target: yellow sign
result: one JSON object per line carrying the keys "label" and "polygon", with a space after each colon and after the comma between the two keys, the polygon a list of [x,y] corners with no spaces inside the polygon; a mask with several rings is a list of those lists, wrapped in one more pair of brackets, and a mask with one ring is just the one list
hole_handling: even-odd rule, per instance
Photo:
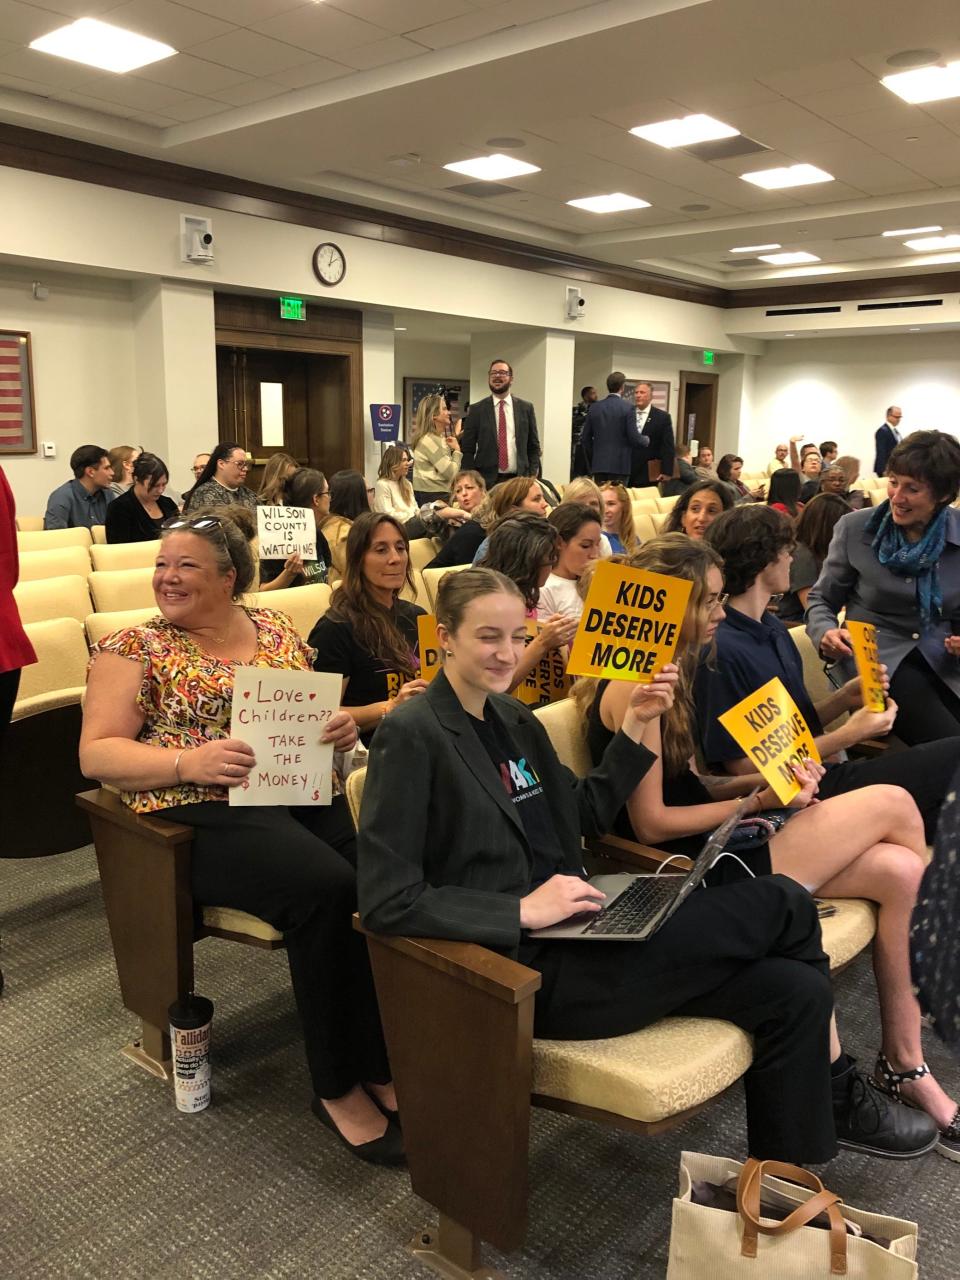
{"label": "yellow sign", "polygon": [[604,561],[596,567],[567,667],[568,674],[649,683],[665,664],[673,660],[692,585],[689,581]]}
{"label": "yellow sign", "polygon": [[[564,649],[554,649],[547,652],[530,671],[524,681],[513,691],[513,695],[526,705],[534,707],[561,700],[566,697],[573,682],[572,678],[567,674]],[[535,619],[527,619],[527,645],[533,640],[539,631],[539,627]]]}
{"label": "yellow sign", "polygon": [[441,667],[440,658],[440,649],[437,634],[437,624],[435,616],[431,614],[423,614],[417,616],[418,638],[420,661],[420,675],[428,684],[432,681]]}
{"label": "yellow sign", "polygon": [[877,640],[876,628],[873,624],[847,620],[844,625],[846,630],[850,633],[857,671],[861,681],[862,697],[863,706],[874,712],[881,712],[885,710],[886,704]]}
{"label": "yellow sign", "polygon": [[785,806],[801,789],[791,767],[809,757],[819,763],[820,757],[812,735],[796,705],[779,678],[774,678],[718,718]]}

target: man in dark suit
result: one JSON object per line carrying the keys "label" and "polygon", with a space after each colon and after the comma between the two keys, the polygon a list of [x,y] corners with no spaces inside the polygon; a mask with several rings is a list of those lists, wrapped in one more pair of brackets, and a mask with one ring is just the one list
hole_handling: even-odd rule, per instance
{"label": "man in dark suit", "polygon": [[512,396],[513,369],[507,361],[497,358],[490,364],[488,382],[492,395],[473,403],[464,421],[461,439],[462,469],[475,469],[482,475],[489,490],[494,484],[518,475],[539,476],[541,451],[534,408],[531,403]]}
{"label": "man in dark suit", "polygon": [[643,445],[633,447],[629,483],[631,487],[643,487],[655,485],[662,479],[669,480],[673,477],[675,458],[675,443],[672,419],[669,413],[652,406],[652,385],[647,381],[637,382],[635,393],[635,408],[636,424],[645,441]]}
{"label": "man in dark suit", "polygon": [[644,448],[644,439],[637,425],[634,407],[621,397],[626,375],[615,370],[606,379],[608,394],[606,398],[591,405],[587,413],[581,437],[581,443],[587,464],[587,470],[598,483],[611,482],[625,485],[630,474],[632,448]]}
{"label": "man in dark suit", "polygon": [[890,454],[902,438],[899,430],[899,426],[902,416],[902,409],[898,406],[892,405],[887,409],[886,422],[875,432],[875,441],[876,449],[874,467],[874,474],[881,476],[885,475],[888,458]]}

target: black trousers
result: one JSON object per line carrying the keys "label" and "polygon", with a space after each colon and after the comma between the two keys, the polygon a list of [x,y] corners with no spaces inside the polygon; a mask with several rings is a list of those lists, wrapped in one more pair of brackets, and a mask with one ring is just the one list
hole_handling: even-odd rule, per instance
{"label": "black trousers", "polygon": [[829,1024],[834,998],[814,900],[803,888],[787,877],[772,875],[696,891],[653,938],[645,942],[549,941],[525,944],[520,957],[544,976],[535,1011],[535,1033],[546,1038],[571,1039],[606,1038],[638,1030],[670,1014],[728,1019],[755,1037],[754,1060],[744,1079],[750,1155],[802,1163],[824,1163],[836,1154],[829,1061]]}
{"label": "black trousers", "polygon": [[[943,738],[938,740],[918,744],[904,751],[888,751],[876,758],[850,761],[829,766],[819,785],[819,796],[823,799],[847,793],[865,786],[880,784],[897,785],[908,791],[915,801],[923,818],[928,842],[933,840],[942,806],[960,761],[960,741],[956,738]],[[894,730],[900,734],[900,717],[899,712]]]}
{"label": "black trousers", "polygon": [[900,665],[890,683],[890,695],[899,707],[894,731],[903,742],[912,745],[953,737],[960,735],[960,700],[932,669],[918,650],[914,649]]}
{"label": "black trousers", "polygon": [[360,1081],[385,1083],[390,1077],[365,941],[351,926],[356,899],[354,830],[344,799],[338,796],[329,808],[232,807],[220,801],[178,807],[167,815],[193,827],[192,888],[198,904],[234,907],[265,919],[284,935],[294,994],[304,1032],[306,1055],[315,1093],[324,1098],[339,1098]]}
{"label": "black trousers", "polygon": [[629,477],[623,474],[605,473],[598,472],[593,474],[594,482],[598,485],[609,483],[621,485],[625,486]]}
{"label": "black trousers", "polygon": [[13,709],[16,699],[21,677],[21,668],[17,668],[0,673],[0,742],[1,742],[10,723]]}

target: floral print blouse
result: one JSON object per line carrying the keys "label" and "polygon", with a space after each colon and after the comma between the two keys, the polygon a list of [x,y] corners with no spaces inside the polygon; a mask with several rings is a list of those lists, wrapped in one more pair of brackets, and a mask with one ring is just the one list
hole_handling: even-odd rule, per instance
{"label": "floral print blouse", "polygon": [[[210,741],[229,737],[234,677],[237,662],[218,659],[204,651],[180,628],[157,616],[141,625],[123,629],[107,637],[93,647],[92,654],[111,653],[139,663],[143,674],[136,702],[145,719],[136,741],[169,749],[191,749]],[[241,664],[290,670],[311,670],[314,651],[303,642],[289,618],[278,611],[260,608],[244,608],[257,628],[257,650],[252,662]],[[138,813],[147,813],[198,802],[227,800],[227,787],[186,784],[121,794],[123,801]]]}

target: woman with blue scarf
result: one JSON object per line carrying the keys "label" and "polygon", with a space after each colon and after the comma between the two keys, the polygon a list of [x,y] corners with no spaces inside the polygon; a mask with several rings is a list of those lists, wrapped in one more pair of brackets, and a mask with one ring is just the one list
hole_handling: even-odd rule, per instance
{"label": "woman with blue scarf", "polygon": [[881,660],[888,666],[891,698],[899,705],[895,733],[908,745],[960,735],[960,633],[960,589],[960,511],[950,506],[960,490],[960,444],[951,436],[938,431],[917,431],[905,438],[890,454],[887,471],[889,498],[878,507],[848,514],[838,522],[819,579],[810,592],[806,617],[807,632],[825,660],[836,660],[846,677],[855,674],[849,633],[839,625],[840,612],[846,609],[846,618],[875,624]]}

